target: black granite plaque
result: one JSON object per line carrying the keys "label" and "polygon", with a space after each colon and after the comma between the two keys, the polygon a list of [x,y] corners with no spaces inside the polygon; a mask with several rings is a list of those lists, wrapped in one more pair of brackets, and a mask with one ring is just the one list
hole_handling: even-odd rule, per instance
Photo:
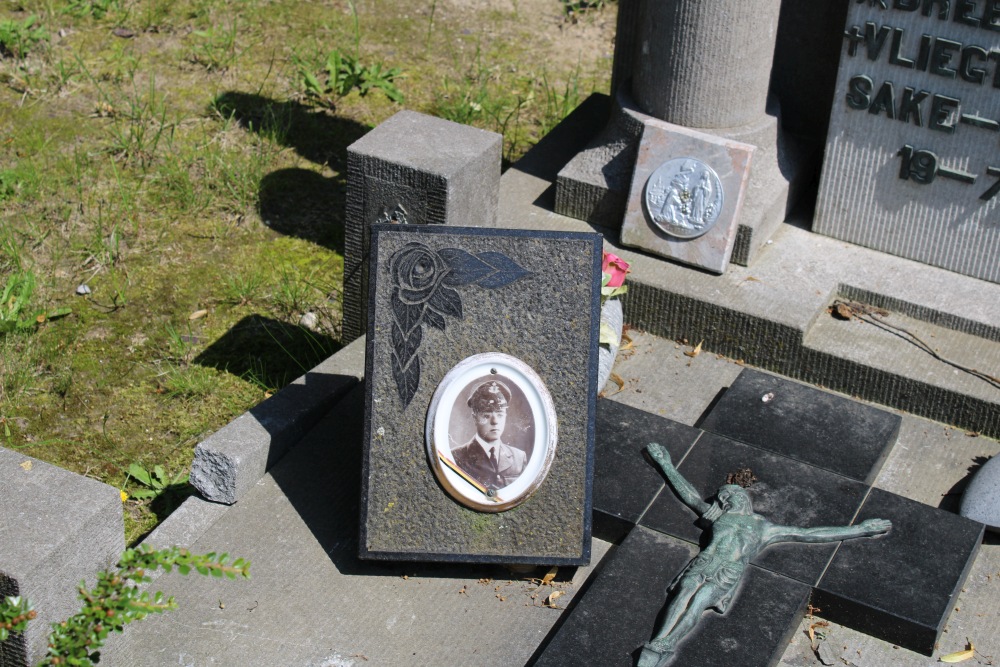
{"label": "black granite plaque", "polygon": [[[757,479],[748,489],[754,511],[776,524],[806,527],[850,525],[869,488],[862,483],[798,461],[710,433],[705,433],[678,467],[679,471],[708,500],[730,475],[748,468]],[[816,583],[836,548],[836,544],[783,543],[767,548],[754,560],[754,564],[811,585]],[[692,542],[704,541],[706,533],[696,522],[697,517],[670,489],[660,494],[641,520],[643,525]]]}
{"label": "black granite plaque", "polygon": [[600,274],[602,245],[600,235],[475,228],[375,225],[372,233],[366,373],[367,393],[359,555],[371,559],[580,565],[589,563]]}
{"label": "black granite plaque", "polygon": [[[668,598],[667,589],[674,576],[684,568],[697,552],[695,545],[638,526],[607,560],[596,579],[548,644],[541,648],[534,664],[540,666],[601,665],[627,667],[634,665],[640,649],[654,634]],[[810,590],[809,585],[751,566],[747,571],[731,606],[725,615],[707,611],[692,633],[679,646],[670,665],[739,665],[749,667],[766,667],[776,664],[804,611]]]}
{"label": "black granite plaque", "polygon": [[873,482],[898,435],[901,420],[899,416],[859,402],[780,377],[745,368],[699,426],[703,429],[805,462],[869,484]]}
{"label": "black granite plaque", "polygon": [[984,529],[983,524],[877,489],[873,489],[860,511],[856,522],[875,517],[891,519],[894,527],[888,535],[872,540],[849,541],[842,544],[815,590],[813,601],[821,616],[926,655],[931,655],[980,546]]}
{"label": "black granite plaque", "polygon": [[699,430],[611,400],[600,399],[597,408],[596,447],[596,471],[594,486],[594,533],[596,537],[613,542],[619,541],[639,520],[664,485],[662,475],[644,458],[643,451],[650,442],[656,442],[666,447],[675,461],[681,461],[701,434]]}

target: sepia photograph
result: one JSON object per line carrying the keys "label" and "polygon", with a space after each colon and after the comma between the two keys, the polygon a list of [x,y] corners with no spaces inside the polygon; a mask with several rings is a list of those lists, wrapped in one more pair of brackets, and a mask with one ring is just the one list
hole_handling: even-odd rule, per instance
{"label": "sepia photograph", "polygon": [[542,381],[529,366],[509,355],[495,353],[476,355],[463,360],[445,376],[435,393],[428,416],[427,433],[428,454],[432,468],[441,484],[450,495],[466,506],[492,512],[508,509],[527,499],[543,480],[555,452],[556,438],[556,421],[551,399]]}

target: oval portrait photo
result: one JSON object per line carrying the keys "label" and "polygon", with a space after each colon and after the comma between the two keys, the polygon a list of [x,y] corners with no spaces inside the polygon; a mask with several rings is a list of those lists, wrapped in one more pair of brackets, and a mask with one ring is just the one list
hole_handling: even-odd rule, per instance
{"label": "oval portrait photo", "polygon": [[517,358],[499,352],[470,356],[449,371],[436,390],[429,410],[426,431],[428,455],[432,469],[444,489],[461,504],[480,511],[497,512],[512,508],[527,499],[543,481],[554,457],[557,439],[557,424],[551,397],[536,372]]}

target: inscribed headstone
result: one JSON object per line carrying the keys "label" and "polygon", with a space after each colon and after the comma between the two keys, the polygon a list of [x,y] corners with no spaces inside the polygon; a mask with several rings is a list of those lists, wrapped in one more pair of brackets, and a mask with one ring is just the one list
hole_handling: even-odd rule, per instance
{"label": "inscribed headstone", "polygon": [[851,3],[843,38],[841,60],[813,231],[994,282],[1000,282],[1000,218],[996,209],[1000,198],[1000,158],[997,154],[1000,128],[1000,5],[997,0],[877,0]]}

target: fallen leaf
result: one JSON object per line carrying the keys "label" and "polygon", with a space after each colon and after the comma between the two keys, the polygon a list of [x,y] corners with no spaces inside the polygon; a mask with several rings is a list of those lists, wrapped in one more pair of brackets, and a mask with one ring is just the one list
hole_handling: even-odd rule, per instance
{"label": "fallen leaf", "polygon": [[691,351],[685,351],[684,354],[685,355],[693,358],[698,356],[702,350],[702,345],[704,341],[700,341]]}
{"label": "fallen leaf", "polygon": [[26,471],[30,471],[32,468],[33,464],[31,460],[27,460],[20,464],[21,468]]}
{"label": "fallen leaf", "polygon": [[831,313],[836,319],[844,320],[848,321],[852,319],[854,315],[853,309],[845,303],[838,303],[832,308]]}
{"label": "fallen leaf", "polygon": [[612,372],[609,377],[609,380],[614,383],[618,386],[618,390],[611,394],[607,394],[602,390],[600,394],[601,397],[605,397],[612,396],[622,391],[625,385],[625,381],[616,373]]}
{"label": "fallen leaf", "polygon": [[555,604],[555,600],[563,595],[563,591],[553,591],[546,599],[542,605],[551,608],[558,608]]}
{"label": "fallen leaf", "polygon": [[196,311],[189,315],[189,320],[194,320],[202,318],[208,314],[208,309],[201,309]]}
{"label": "fallen leaf", "polygon": [[945,663],[956,663],[968,660],[975,656],[975,650],[974,645],[970,642],[967,643],[967,649],[945,655],[940,657],[938,661]]}
{"label": "fallen leaf", "polygon": [[544,586],[552,583],[557,573],[558,567],[554,565],[542,579],[541,582]]}

